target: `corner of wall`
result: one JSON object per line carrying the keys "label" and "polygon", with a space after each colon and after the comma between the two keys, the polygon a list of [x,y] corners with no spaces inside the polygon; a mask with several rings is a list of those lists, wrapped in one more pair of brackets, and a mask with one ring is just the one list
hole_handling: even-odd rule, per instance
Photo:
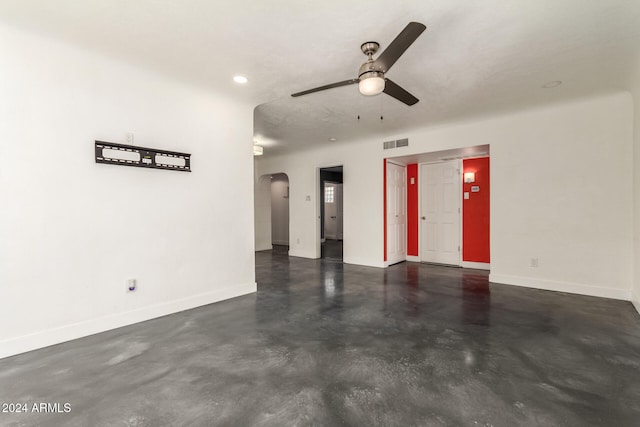
{"label": "corner of wall", "polygon": [[637,294],[632,297],[632,301],[631,301],[638,313],[639,315],[640,313],[640,296],[638,296]]}
{"label": "corner of wall", "polygon": [[637,72],[640,71],[640,52],[637,53],[635,70],[631,74],[632,78],[630,82],[630,91],[633,113],[633,214],[634,221],[633,228],[633,258],[632,293],[632,302],[639,314],[640,312],[640,209],[640,77]]}

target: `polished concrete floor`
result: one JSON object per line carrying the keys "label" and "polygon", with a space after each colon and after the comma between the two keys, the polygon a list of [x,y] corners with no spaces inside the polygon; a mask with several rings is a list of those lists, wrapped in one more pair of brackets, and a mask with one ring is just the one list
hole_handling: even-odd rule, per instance
{"label": "polished concrete floor", "polygon": [[321,258],[329,260],[343,261],[343,240],[326,239],[326,241],[321,244]]}
{"label": "polished concrete floor", "polygon": [[[290,258],[275,250],[256,254],[258,293],[9,358],[0,361],[0,403],[59,403],[62,413],[0,413],[1,426],[538,426],[640,426],[640,315],[626,302],[489,284],[486,272],[408,263],[397,264],[385,270],[348,265],[330,261]],[[71,412],[63,413],[67,402]]]}

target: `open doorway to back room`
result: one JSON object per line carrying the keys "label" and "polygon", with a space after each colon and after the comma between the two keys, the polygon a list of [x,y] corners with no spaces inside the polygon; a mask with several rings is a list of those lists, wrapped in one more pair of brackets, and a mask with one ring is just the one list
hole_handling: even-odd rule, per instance
{"label": "open doorway to back room", "polygon": [[320,168],[320,218],[321,258],[343,261],[343,166],[334,166],[336,167]]}
{"label": "open doorway to back room", "polygon": [[272,174],[270,187],[271,199],[271,241],[274,252],[279,252],[288,253],[289,247],[289,180],[287,175],[283,173]]}

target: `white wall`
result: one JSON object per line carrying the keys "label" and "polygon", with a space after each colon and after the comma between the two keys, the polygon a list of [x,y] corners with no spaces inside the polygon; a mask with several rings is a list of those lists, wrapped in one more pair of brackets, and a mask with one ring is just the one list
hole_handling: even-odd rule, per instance
{"label": "white wall", "polygon": [[[0,222],[0,357],[17,353],[255,291],[253,239],[252,107],[211,95],[104,57],[6,27],[0,27]],[[126,132],[133,132],[137,145],[192,153],[192,173],[103,165],[94,163],[94,140],[124,142]],[[137,278],[140,290],[128,295],[125,291],[125,279]]]}
{"label": "white wall", "polygon": [[631,92],[634,103],[634,161],[634,243],[634,281],[632,301],[640,314],[640,51],[636,60],[635,72],[631,74],[632,79],[631,84]]}
{"label": "white wall", "polygon": [[[632,104],[628,93],[595,101],[577,103],[567,108],[551,108],[533,115],[520,115],[500,129],[509,138],[497,138],[491,145],[491,281],[518,284],[555,290],[624,299],[629,299],[632,280],[632,179]],[[539,258],[539,268],[529,267],[531,258]]]}
{"label": "white wall", "polygon": [[271,181],[271,217],[272,243],[279,245],[289,245],[289,216],[288,179],[286,175],[282,174],[275,174]]}
{"label": "white wall", "polygon": [[272,249],[271,228],[271,180],[269,175],[258,176],[256,172],[254,187],[254,202],[255,248],[256,251],[268,250]]}
{"label": "white wall", "polygon": [[[317,258],[316,243],[317,167],[344,163],[344,262],[383,267],[383,158],[486,144],[491,145],[491,247],[492,281],[497,282],[618,298],[629,299],[632,280],[632,104],[628,94],[621,93],[502,116],[482,121],[408,131],[402,134],[381,136],[378,140],[334,144],[328,147],[290,155],[260,159],[256,164],[260,174],[283,170],[290,177],[292,255]],[[409,136],[410,147],[382,151],[382,141]],[[529,268],[531,256],[539,259],[539,268]]]}

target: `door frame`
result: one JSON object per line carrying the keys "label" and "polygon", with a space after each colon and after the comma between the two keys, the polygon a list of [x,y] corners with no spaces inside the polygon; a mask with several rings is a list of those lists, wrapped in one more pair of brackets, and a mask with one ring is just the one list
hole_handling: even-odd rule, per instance
{"label": "door frame", "polygon": [[[317,166],[316,165],[315,180],[315,190],[316,198],[315,196],[316,234],[315,239],[316,243],[315,254],[315,259],[320,259],[322,256],[322,237],[321,239],[322,233],[321,229],[322,227],[321,214],[322,204],[320,198],[324,198],[324,193],[320,191],[321,175],[321,169],[325,169],[337,167],[342,167],[343,171],[343,184],[342,188],[343,192],[342,196],[343,200],[342,208],[343,210],[343,243],[344,241],[345,230],[344,223],[344,207],[345,209],[344,200],[344,191],[345,187],[344,176],[344,162],[338,162],[334,163],[329,163]],[[343,264],[345,258],[343,249]]]}
{"label": "door frame", "polygon": [[458,220],[459,230],[458,243],[459,247],[457,264],[445,264],[447,265],[457,267],[462,267],[462,262],[463,238],[462,233],[463,229],[462,218],[462,197],[463,187],[462,182],[463,178],[462,169],[462,159],[451,159],[453,160],[440,161],[442,160],[437,161],[418,163],[418,172],[417,177],[419,185],[418,198],[418,202],[419,210],[418,214],[419,218],[418,225],[418,257],[422,263],[423,249],[422,244],[423,222],[421,218],[423,215],[422,211],[423,193],[425,190],[421,184],[422,182],[422,166],[449,162],[453,161],[457,162],[457,168],[459,172],[459,184],[458,188],[459,212]]}

